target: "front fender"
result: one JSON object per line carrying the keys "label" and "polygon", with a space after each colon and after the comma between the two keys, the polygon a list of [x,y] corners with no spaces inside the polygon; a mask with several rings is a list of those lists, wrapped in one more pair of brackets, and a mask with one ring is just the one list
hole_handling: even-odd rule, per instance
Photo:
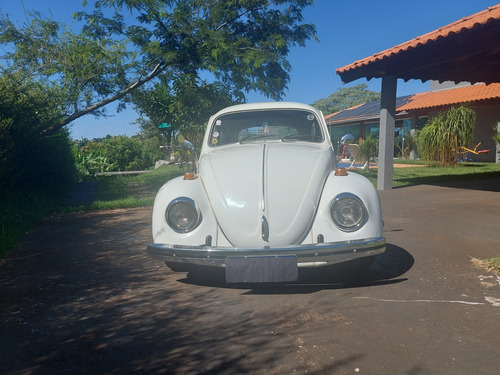
{"label": "front fender", "polygon": [[[336,176],[333,171],[329,176],[326,182],[323,190],[316,217],[309,236],[303,243],[309,240],[311,244],[317,242],[318,235],[322,235],[325,242],[348,241],[376,237],[382,237],[383,225],[382,215],[380,202],[378,194],[375,188],[371,182],[363,176],[349,171],[347,176]],[[336,227],[333,222],[330,215],[330,206],[334,198],[341,193],[349,193],[354,194],[362,200],[368,212],[368,221],[363,227],[354,232],[345,232]]]}
{"label": "front fender", "polygon": [[[200,178],[192,180],[186,180],[182,177],[178,177],[165,183],[158,192],[155,198],[152,217],[152,229],[153,239],[155,243],[173,243],[181,245],[201,245],[206,243],[207,236],[211,236],[214,245],[220,244],[226,245],[227,241],[219,235],[218,225],[209,203],[203,184]],[[194,201],[201,213],[202,219],[200,223],[192,232],[186,233],[177,233],[166,223],[165,216],[165,212],[167,207],[171,201],[180,197],[187,197]]]}

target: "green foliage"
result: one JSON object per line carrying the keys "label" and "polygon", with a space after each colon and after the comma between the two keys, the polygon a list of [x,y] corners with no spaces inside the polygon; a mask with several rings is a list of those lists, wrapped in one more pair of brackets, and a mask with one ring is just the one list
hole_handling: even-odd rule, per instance
{"label": "green foliage", "polygon": [[0,44],[8,46],[3,59],[7,62],[2,66],[4,73],[16,74],[26,80],[49,85],[61,111],[53,120],[50,129],[57,129],[69,123],[80,115],[92,112],[97,115],[102,114],[99,107],[91,108],[97,103],[107,99],[114,93],[121,91],[129,85],[127,74],[138,65],[133,59],[133,55],[126,50],[126,41],[114,38],[109,32],[98,35],[83,30],[79,33],[59,22],[44,17],[37,11],[27,13],[27,22],[18,27],[6,16],[0,13]]}
{"label": "green foliage", "polygon": [[322,111],[324,115],[326,115],[337,112],[341,110],[349,108],[359,104],[363,104],[380,99],[380,93],[367,90],[367,84],[360,84],[356,86],[348,88],[342,88],[333,93],[327,98],[321,99],[314,102],[312,106]]}
{"label": "green foliage", "polygon": [[409,159],[412,151],[417,152],[417,145],[416,136],[415,136],[411,134],[407,134],[405,137],[405,141],[406,141],[404,149],[402,152],[402,155],[401,155],[403,159]]}
{"label": "green foliage", "polygon": [[155,161],[160,158],[159,145],[154,139],[147,139],[144,143],[139,136],[132,137],[120,136],[108,136],[103,139],[96,139],[92,141],[76,142],[73,149],[75,161],[79,174],[79,180],[92,179],[96,173],[100,172],[119,171],[130,171],[151,169],[154,165]]}
{"label": "green foliage", "polygon": [[374,137],[371,135],[367,135],[360,143],[360,148],[359,153],[363,160],[368,161],[367,168],[369,168],[369,164],[370,160],[377,155],[378,144],[378,140]]}
{"label": "green foliage", "polygon": [[16,80],[17,76],[5,75],[0,77],[0,191],[15,191],[21,189],[28,189],[35,186],[42,191],[47,188],[56,189],[72,182],[74,178],[74,166],[68,132],[64,130],[51,133],[44,133],[44,131],[57,114],[58,108],[48,95],[49,91],[37,84],[29,84]]}
{"label": "green foliage", "polygon": [[437,160],[443,165],[447,165],[456,164],[456,160],[457,150],[462,146],[469,147],[473,147],[476,116],[475,112],[471,109],[464,106],[457,107],[459,108],[452,107],[448,110],[441,113],[430,121],[417,135],[417,141],[419,152],[422,158],[427,161],[432,161]]}
{"label": "green foliage", "polygon": [[243,100],[247,92],[254,90],[274,99],[280,99],[290,79],[289,73],[291,69],[287,56],[293,46],[304,46],[307,40],[315,37],[315,26],[302,23],[302,9],[312,4],[312,0],[277,0],[273,1],[255,0],[224,1],[216,0],[101,0],[95,2],[94,10],[88,13],[82,12],[74,14],[76,20],[71,28],[33,12],[27,14],[28,23],[18,26],[0,12],[0,44],[6,47],[4,72],[13,72],[36,82],[48,82],[54,88],[63,116],[49,128],[55,130],[86,114],[102,115],[102,108],[111,102],[118,101],[120,109],[129,101],[128,94],[158,77],[162,77],[164,83],[173,81],[179,72],[191,77],[203,87],[204,83],[199,80],[200,74],[213,76],[213,81],[231,90],[231,96]]}
{"label": "green foliage", "polygon": [[236,103],[231,96],[230,89],[219,83],[210,83],[197,79],[194,75],[182,74],[177,74],[170,82],[162,80],[152,87],[138,90],[133,94],[133,101],[140,113],[152,121],[141,124],[142,131],[148,134],[159,134],[158,125],[165,122],[174,125],[177,133],[182,134],[183,138],[187,139],[199,148],[201,144],[207,122],[210,116],[219,110]]}
{"label": "green foliage", "polygon": [[[102,144],[102,155],[108,160],[111,165],[110,170],[121,171],[131,170],[136,167],[132,167],[131,164],[135,166],[141,164],[140,161],[142,154],[142,149],[141,144],[137,139],[124,136],[116,136],[109,139],[105,139]],[[146,167],[151,169],[151,163]],[[142,165],[137,168],[142,169]]]}
{"label": "green foliage", "polygon": [[74,181],[75,173],[68,132],[64,130],[48,133],[43,132],[51,123],[51,119],[57,117],[58,109],[48,94],[49,90],[37,84],[28,84],[14,75],[2,75],[0,79],[0,256],[7,250],[13,247],[18,239],[57,205],[61,198]]}
{"label": "green foliage", "polygon": [[73,150],[75,160],[75,164],[77,169],[77,176],[79,181],[90,179],[94,177],[95,173],[100,172],[106,172],[110,171],[111,165],[107,162],[107,158],[102,156],[101,150],[96,150],[89,152],[83,152],[74,145]]}
{"label": "green foliage", "polygon": [[500,275],[500,257],[493,257],[495,258],[491,258],[484,260],[486,266],[489,271],[493,271],[494,272],[498,275]]}

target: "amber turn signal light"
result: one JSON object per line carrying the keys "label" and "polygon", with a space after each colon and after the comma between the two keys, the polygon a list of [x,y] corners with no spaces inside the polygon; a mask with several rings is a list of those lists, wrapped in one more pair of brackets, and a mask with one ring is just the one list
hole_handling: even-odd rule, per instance
{"label": "amber turn signal light", "polygon": [[335,171],[335,176],[347,176],[348,174],[347,170],[344,168],[337,168]]}

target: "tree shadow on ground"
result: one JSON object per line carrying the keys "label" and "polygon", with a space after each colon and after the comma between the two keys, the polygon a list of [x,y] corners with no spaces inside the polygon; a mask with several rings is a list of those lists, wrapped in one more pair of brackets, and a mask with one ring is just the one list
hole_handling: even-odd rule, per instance
{"label": "tree shadow on ground", "polygon": [[464,189],[475,190],[496,192],[500,192],[500,173],[496,172],[495,173],[491,172],[491,179],[470,180],[454,181],[437,183],[433,183],[432,185],[446,187]]}
{"label": "tree shadow on ground", "polygon": [[436,176],[431,176],[408,178],[403,180],[399,180],[400,183],[407,183],[403,186],[396,186],[392,189],[400,189],[416,185],[428,185],[464,189],[485,191],[500,192],[500,172],[490,172],[481,174],[479,178],[473,175],[449,175],[440,177],[444,181],[436,182]]}

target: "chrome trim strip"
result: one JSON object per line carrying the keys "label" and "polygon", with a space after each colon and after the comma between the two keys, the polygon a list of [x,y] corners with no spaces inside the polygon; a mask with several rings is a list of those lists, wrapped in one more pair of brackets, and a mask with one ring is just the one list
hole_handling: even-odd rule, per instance
{"label": "chrome trim strip", "polygon": [[371,256],[383,253],[386,248],[386,242],[384,237],[375,237],[371,238],[358,240],[315,244],[297,245],[285,247],[267,248],[269,247],[257,248],[239,248],[225,247],[193,246],[174,245],[164,244],[148,244],[147,249],[149,255],[167,262],[199,265],[219,267],[225,267],[225,261],[227,257],[234,257],[280,255],[297,255],[298,267],[318,267],[330,265],[363,257]]}

